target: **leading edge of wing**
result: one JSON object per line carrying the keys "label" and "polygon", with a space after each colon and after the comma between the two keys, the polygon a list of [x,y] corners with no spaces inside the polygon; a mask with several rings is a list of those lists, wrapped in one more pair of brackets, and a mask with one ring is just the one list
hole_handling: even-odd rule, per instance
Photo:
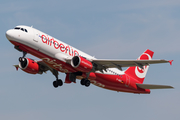
{"label": "leading edge of wing", "polygon": [[145,89],[167,89],[174,88],[174,87],[167,85],[160,85],[146,84],[137,84],[139,83],[135,84],[140,88]]}

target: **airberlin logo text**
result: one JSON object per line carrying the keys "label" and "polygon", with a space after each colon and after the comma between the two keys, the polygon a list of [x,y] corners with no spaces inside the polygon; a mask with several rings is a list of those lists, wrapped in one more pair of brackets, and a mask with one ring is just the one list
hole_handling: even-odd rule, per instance
{"label": "airberlin logo text", "polygon": [[73,50],[73,48],[67,45],[66,47],[63,43],[60,43],[53,38],[50,39],[48,36],[42,35],[43,36],[38,36],[41,37],[42,42],[50,46],[52,46],[53,45],[55,49],[59,49],[60,51],[70,55],[71,56],[76,56],[80,54],[75,50]]}

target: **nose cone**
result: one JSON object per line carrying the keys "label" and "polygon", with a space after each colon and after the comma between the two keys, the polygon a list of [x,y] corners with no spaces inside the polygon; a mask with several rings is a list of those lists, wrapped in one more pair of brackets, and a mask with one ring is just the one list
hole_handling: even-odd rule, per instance
{"label": "nose cone", "polygon": [[6,33],[6,38],[9,40],[13,40],[14,36],[13,34],[13,30],[8,30]]}

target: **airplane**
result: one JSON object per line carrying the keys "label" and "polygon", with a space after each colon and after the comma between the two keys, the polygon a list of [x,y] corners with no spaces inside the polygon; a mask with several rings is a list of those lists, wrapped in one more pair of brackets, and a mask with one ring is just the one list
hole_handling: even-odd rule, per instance
{"label": "airplane", "polygon": [[[45,73],[49,70],[54,75],[56,79],[53,83],[53,86],[56,88],[63,85],[63,81],[58,77],[59,72],[65,73],[66,75],[64,83],[70,84],[71,83],[76,83],[76,79],[80,80],[81,85],[88,87],[92,84],[102,88],[119,92],[123,92],[139,94],[150,94],[150,89],[158,89],[173,88],[172,86],[166,85],[143,84],[144,80],[150,64],[167,63],[171,65],[173,60],[152,60],[154,52],[148,49],[140,55],[139,59],[133,60],[126,60],[98,59],[83,52],[51,36],[32,27],[27,26],[23,25],[19,25],[12,29],[6,31],[6,36],[9,41],[13,44],[15,49],[23,53],[22,57],[19,57],[19,64],[15,66],[18,71],[18,67],[25,72],[31,74],[41,74]],[[26,57],[27,53],[32,55],[42,60],[39,61],[35,60]],[[127,69],[123,71],[122,68],[127,66]]]}

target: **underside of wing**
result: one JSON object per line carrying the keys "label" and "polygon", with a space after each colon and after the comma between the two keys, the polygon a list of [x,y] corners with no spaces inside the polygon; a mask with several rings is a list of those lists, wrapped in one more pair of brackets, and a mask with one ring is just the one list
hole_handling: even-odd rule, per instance
{"label": "underside of wing", "polygon": [[159,85],[145,84],[136,84],[139,88],[146,89],[165,89],[174,88],[172,86],[164,85]]}
{"label": "underside of wing", "polygon": [[53,68],[52,68],[46,64],[46,63],[42,61],[38,61],[37,63],[39,64],[40,68],[41,69],[45,72],[49,70],[52,72],[53,70]]}

